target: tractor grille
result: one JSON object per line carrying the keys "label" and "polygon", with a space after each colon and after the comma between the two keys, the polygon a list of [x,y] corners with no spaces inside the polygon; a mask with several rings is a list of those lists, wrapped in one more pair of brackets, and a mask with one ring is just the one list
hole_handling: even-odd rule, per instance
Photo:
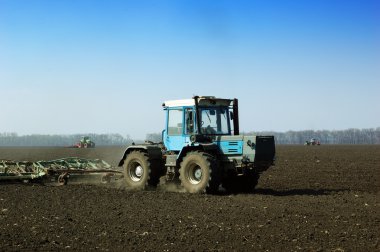
{"label": "tractor grille", "polygon": [[228,153],[238,153],[238,142],[229,142],[228,144],[229,148],[228,149]]}
{"label": "tractor grille", "polygon": [[224,154],[241,154],[242,152],[242,146],[241,142],[237,141],[222,141],[217,144],[219,145],[221,149]]}
{"label": "tractor grille", "polygon": [[238,149],[228,149],[228,153],[238,153]]}

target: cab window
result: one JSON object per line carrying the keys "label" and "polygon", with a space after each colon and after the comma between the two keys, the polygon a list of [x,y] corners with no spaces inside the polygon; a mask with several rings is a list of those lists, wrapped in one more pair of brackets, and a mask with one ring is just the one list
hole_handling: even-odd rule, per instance
{"label": "cab window", "polygon": [[172,109],[168,111],[168,135],[182,135],[183,130],[182,121],[182,109]]}

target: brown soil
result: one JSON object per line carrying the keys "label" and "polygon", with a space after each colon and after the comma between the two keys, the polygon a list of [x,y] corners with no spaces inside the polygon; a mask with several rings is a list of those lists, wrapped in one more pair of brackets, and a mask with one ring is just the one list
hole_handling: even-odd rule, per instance
{"label": "brown soil", "polygon": [[[174,192],[169,192],[161,187],[155,191],[132,191],[115,184],[106,185],[74,184],[59,187],[53,185],[2,183],[0,187],[0,250],[64,250],[153,251],[208,251],[212,250],[231,251],[380,251],[380,212],[379,208],[380,170],[380,146],[277,146],[277,165],[263,174],[254,194],[227,195],[222,192],[218,195],[198,195]],[[124,149],[113,147],[83,150],[62,148],[0,148],[0,159],[35,160],[75,156],[103,159],[116,166]]]}

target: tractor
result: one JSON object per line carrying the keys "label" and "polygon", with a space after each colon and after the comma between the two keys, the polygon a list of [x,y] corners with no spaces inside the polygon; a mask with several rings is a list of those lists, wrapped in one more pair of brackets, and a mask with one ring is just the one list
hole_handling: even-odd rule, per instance
{"label": "tractor", "polygon": [[92,141],[91,141],[90,137],[87,136],[83,136],[80,141],[73,146],[73,147],[78,148],[95,148],[95,143]]}
{"label": "tractor", "polygon": [[308,140],[306,141],[305,141],[304,145],[311,146],[309,145],[313,146],[317,145],[317,146],[321,145],[320,141],[314,138],[311,138],[309,142]]}
{"label": "tractor", "polygon": [[224,99],[211,96],[195,96],[191,99],[165,101],[162,106],[166,116],[165,126],[162,132],[162,142],[158,143],[149,142],[139,145],[132,145],[127,147],[119,163],[119,167],[123,167],[126,185],[139,190],[150,187],[156,187],[162,177],[169,181],[179,181],[186,191],[190,193],[217,193],[221,185],[228,192],[234,193],[243,192],[252,192],[257,184],[261,173],[265,171],[275,163],[275,144],[273,136],[256,136],[239,134],[238,99]]}

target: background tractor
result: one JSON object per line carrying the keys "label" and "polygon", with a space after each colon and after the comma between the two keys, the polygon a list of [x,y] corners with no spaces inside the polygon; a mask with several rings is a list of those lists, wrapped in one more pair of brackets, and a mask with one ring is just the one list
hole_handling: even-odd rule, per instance
{"label": "background tractor", "polygon": [[320,145],[320,141],[314,138],[311,138],[309,141],[307,140],[304,145],[314,145],[312,146],[316,145]]}
{"label": "background tractor", "polygon": [[118,165],[124,167],[124,177],[127,185],[137,189],[143,189],[149,186],[157,186],[161,176],[165,175],[167,181],[180,181],[182,186],[190,193],[215,193],[221,184],[228,192],[251,192],[257,184],[261,173],[274,164],[275,156],[275,145],[273,136],[247,136],[239,134],[238,99],[224,99],[212,97],[196,96],[191,99],[167,101],[162,105],[166,116],[165,127],[162,133],[162,143],[147,142],[141,145],[134,145],[127,147]]}
{"label": "background tractor", "polygon": [[90,137],[87,136],[83,136],[80,141],[73,146],[73,147],[78,148],[95,148],[95,143],[92,141],[91,141]]}

